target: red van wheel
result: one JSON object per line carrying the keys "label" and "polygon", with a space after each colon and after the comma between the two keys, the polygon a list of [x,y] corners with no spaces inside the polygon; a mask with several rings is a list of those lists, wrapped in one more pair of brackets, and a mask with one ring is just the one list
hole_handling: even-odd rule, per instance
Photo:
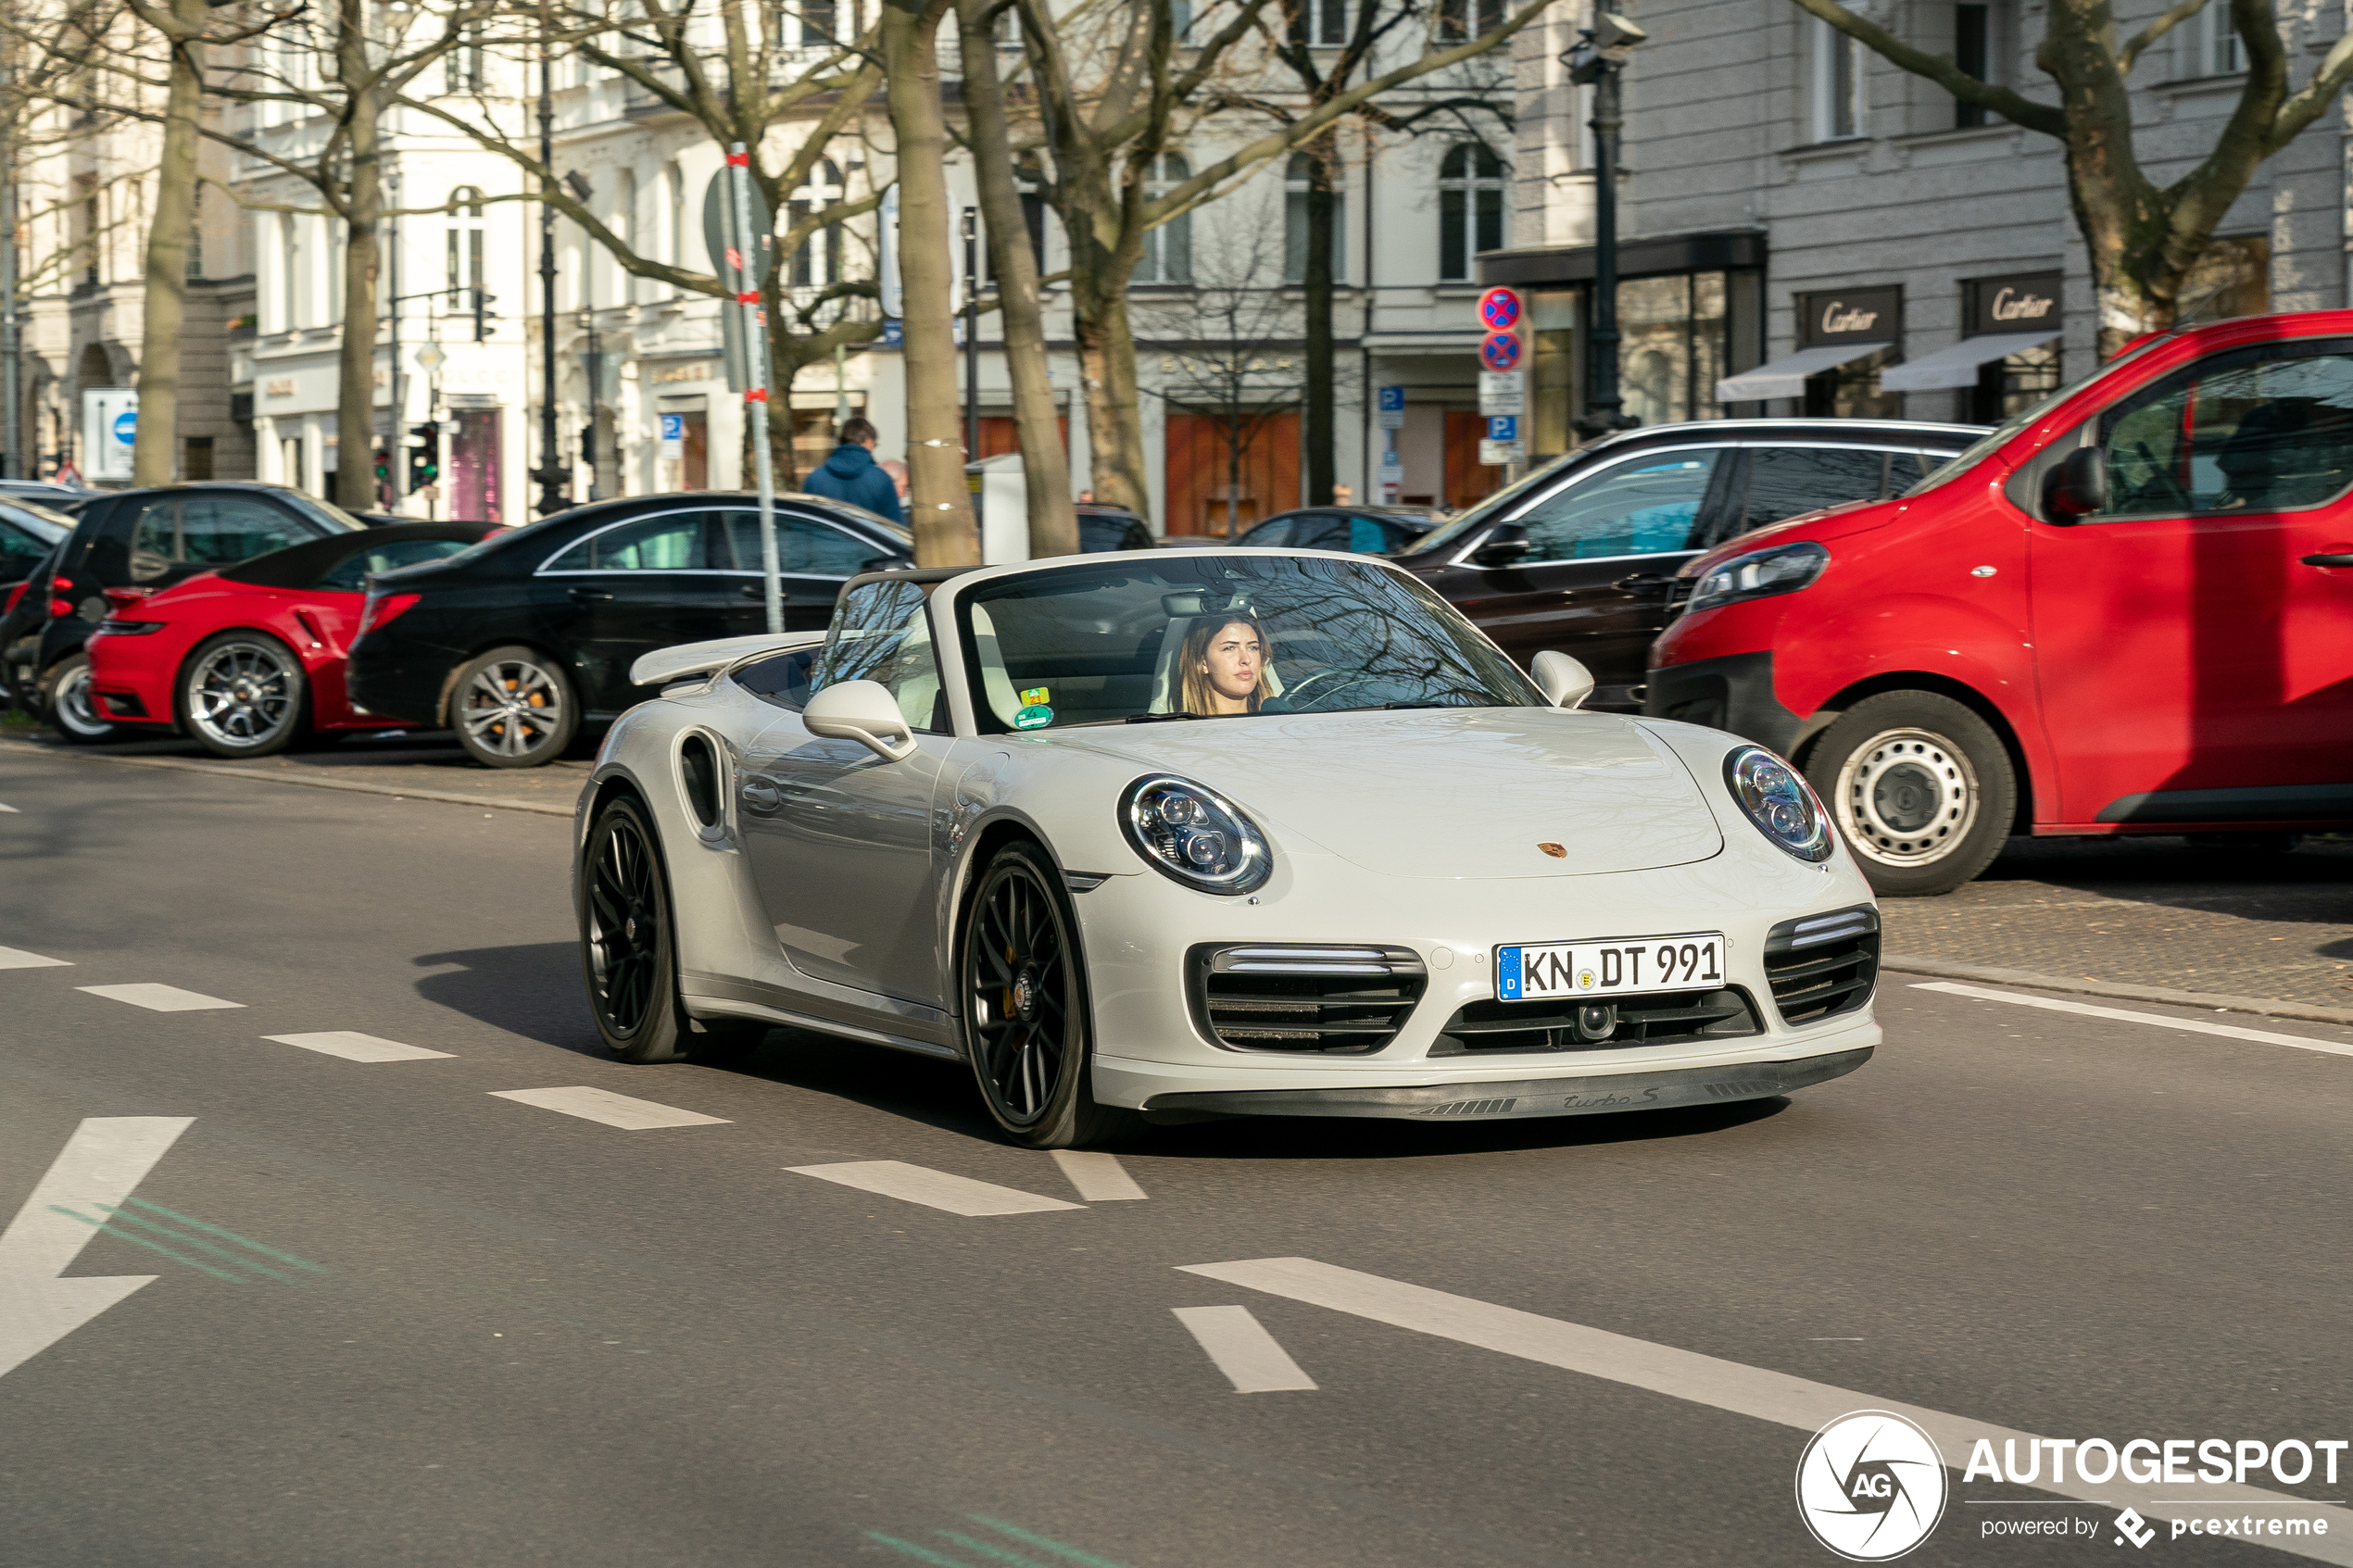
{"label": "red van wheel", "polygon": [[1857,703],[1824,732],[1808,754],[1806,772],[1830,808],[1874,891],[1888,897],[1945,894],[1971,880],[1998,854],[2012,827],[2018,787],[2008,753],[1989,725],[1966,705],[1937,693],[1901,691],[1877,695]]}

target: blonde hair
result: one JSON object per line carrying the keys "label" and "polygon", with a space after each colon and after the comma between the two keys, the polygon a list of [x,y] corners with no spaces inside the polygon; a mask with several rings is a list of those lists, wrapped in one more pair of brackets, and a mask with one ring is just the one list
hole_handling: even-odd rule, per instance
{"label": "blonde hair", "polygon": [[1247,699],[1247,711],[1259,712],[1262,703],[1273,694],[1269,684],[1270,667],[1268,640],[1262,625],[1246,613],[1198,618],[1181,643],[1179,660],[1180,684],[1178,711],[1203,714],[1214,712],[1215,692],[1202,667],[1212,641],[1227,627],[1237,624],[1247,626],[1262,646],[1257,682]]}

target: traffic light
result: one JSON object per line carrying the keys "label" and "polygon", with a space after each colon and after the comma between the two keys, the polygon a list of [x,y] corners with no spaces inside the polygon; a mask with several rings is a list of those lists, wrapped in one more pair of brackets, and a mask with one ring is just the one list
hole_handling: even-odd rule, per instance
{"label": "traffic light", "polygon": [[435,483],[438,476],[438,424],[433,420],[410,427],[409,435],[422,445],[412,446],[408,453],[408,490],[411,495]]}
{"label": "traffic light", "polygon": [[485,341],[489,334],[488,323],[490,317],[487,307],[496,298],[482,288],[477,287],[472,290],[473,303],[474,342]]}
{"label": "traffic light", "polygon": [[390,452],[380,449],[373,454],[374,476],[380,483],[389,481],[392,472]]}

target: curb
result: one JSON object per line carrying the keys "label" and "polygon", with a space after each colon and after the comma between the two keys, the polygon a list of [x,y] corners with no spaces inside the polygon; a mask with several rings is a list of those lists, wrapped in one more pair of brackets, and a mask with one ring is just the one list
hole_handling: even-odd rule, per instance
{"label": "curb", "polygon": [[482,797],[455,792],[391,785],[366,781],[303,776],[293,773],[274,773],[177,759],[111,757],[95,753],[40,747],[40,755],[116,765],[184,771],[222,777],[394,797],[476,806],[487,809],[571,818],[575,807],[508,797]]}
{"label": "curb", "polygon": [[1881,958],[1881,969],[1916,972],[1939,978],[1972,980],[2045,990],[2168,1004],[2210,1010],[2226,1010],[2353,1026],[2353,1009],[2332,1008],[2314,1004],[2180,990],[2084,978],[2070,979],[2014,969],[1886,953]]}

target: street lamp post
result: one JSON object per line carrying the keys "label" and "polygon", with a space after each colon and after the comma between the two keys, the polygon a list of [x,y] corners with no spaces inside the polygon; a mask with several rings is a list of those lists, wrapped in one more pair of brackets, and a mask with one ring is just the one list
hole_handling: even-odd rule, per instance
{"label": "street lamp post", "polygon": [[569,508],[572,470],[560,459],[557,401],[558,396],[555,234],[556,213],[552,201],[547,199],[552,191],[552,56],[544,28],[540,50],[540,88],[537,108],[541,181],[539,273],[543,291],[543,399],[541,420],[541,461],[531,476],[541,489],[535,509],[544,517]]}
{"label": "street lamp post", "polygon": [[1623,413],[1620,390],[1617,295],[1616,182],[1622,120],[1620,76],[1632,49],[1647,39],[1645,31],[1623,16],[1604,11],[1597,13],[1594,27],[1580,31],[1579,41],[1561,56],[1573,83],[1594,88],[1594,114],[1590,123],[1595,136],[1595,279],[1590,339],[1587,409],[1575,422],[1579,433],[1592,440],[1632,426],[1636,421]]}

